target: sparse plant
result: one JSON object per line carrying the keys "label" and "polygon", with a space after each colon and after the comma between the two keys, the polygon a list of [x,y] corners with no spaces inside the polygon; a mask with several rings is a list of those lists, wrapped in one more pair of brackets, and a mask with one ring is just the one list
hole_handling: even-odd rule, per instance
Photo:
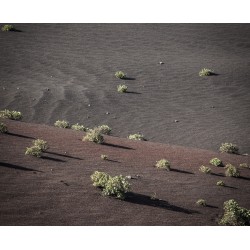
{"label": "sparse plant", "polygon": [[123,199],[125,198],[125,194],[130,190],[130,185],[126,177],[124,177],[121,175],[120,175],[108,179],[102,192],[104,196],[113,196],[119,199]]}
{"label": "sparse plant", "polygon": [[5,118],[13,120],[21,120],[22,118],[22,113],[18,111],[11,111],[6,109],[1,111],[0,112],[0,116],[1,118]]}
{"label": "sparse plant", "polygon": [[97,126],[99,127],[95,128],[99,130],[101,134],[104,134],[109,135],[111,132],[111,128],[107,125],[100,125],[102,126]]}
{"label": "sparse plant", "polygon": [[116,77],[122,79],[126,78],[126,77],[125,73],[121,71],[117,71],[115,74]]}
{"label": "sparse plant", "polygon": [[225,186],[225,183],[221,180],[220,180],[215,184],[218,186]]}
{"label": "sparse plant", "polygon": [[136,140],[145,141],[145,139],[143,135],[141,134],[132,134],[128,136],[128,139],[132,140]]}
{"label": "sparse plant", "polygon": [[197,200],[196,204],[200,206],[205,206],[203,207],[207,206],[206,201],[204,199],[200,199],[198,200]]}
{"label": "sparse plant", "polygon": [[108,159],[108,156],[103,154],[101,155],[101,159],[106,160]]}
{"label": "sparse plant", "polygon": [[200,69],[199,76],[209,76],[215,73],[214,72],[214,71],[210,69],[206,68],[203,68],[201,71]]}
{"label": "sparse plant", "polygon": [[250,166],[246,163],[242,163],[238,166],[240,167],[245,168],[250,168]]}
{"label": "sparse plant", "polygon": [[232,226],[249,226],[250,224],[250,210],[247,209],[239,206],[237,202],[233,199],[229,200],[224,202],[224,214],[220,221],[219,220],[219,225]]}
{"label": "sparse plant", "polygon": [[214,165],[215,166],[222,166],[222,161],[221,160],[217,158],[214,158],[210,160],[210,164]]}
{"label": "sparse plant", "polygon": [[239,149],[237,145],[230,143],[222,143],[219,150],[221,151],[219,152],[224,152],[233,154],[237,154],[239,153]]}
{"label": "sparse plant", "polygon": [[199,171],[205,173],[206,174],[210,174],[211,172],[211,168],[210,168],[206,166],[202,165],[199,169]]}
{"label": "sparse plant", "polygon": [[125,85],[118,85],[117,87],[117,91],[121,93],[123,93],[127,92],[128,87]]}
{"label": "sparse plant", "polygon": [[89,141],[94,142],[100,144],[102,144],[104,142],[104,138],[102,134],[100,133],[99,129],[95,128],[90,130],[89,130],[83,138],[82,140],[85,141]]}
{"label": "sparse plant", "polygon": [[69,122],[68,122],[64,120],[58,120],[54,123],[54,127],[55,126],[59,128],[70,128],[70,126]]}
{"label": "sparse plant", "polygon": [[42,149],[38,146],[34,146],[30,147],[27,147],[26,150],[25,155],[31,155],[37,157],[41,157],[42,153]]}
{"label": "sparse plant", "polygon": [[13,25],[5,25],[3,26],[2,26],[1,30],[4,31],[14,31],[15,29]]}
{"label": "sparse plant", "polygon": [[8,131],[7,127],[4,123],[0,123],[0,132],[3,133],[7,133]]}
{"label": "sparse plant", "polygon": [[168,171],[172,170],[170,168],[170,162],[169,161],[165,159],[160,159],[162,160],[156,161],[156,165],[154,165],[158,168],[162,169],[166,169]]}
{"label": "sparse plant", "polygon": [[231,164],[228,164],[224,167],[226,168],[225,175],[231,177],[236,177],[236,178],[240,176],[240,173],[236,167]]}
{"label": "sparse plant", "polygon": [[153,200],[158,200],[157,197],[157,195],[155,191],[151,196],[150,199]]}
{"label": "sparse plant", "polygon": [[91,180],[93,181],[93,185],[97,187],[104,188],[107,182],[111,177],[111,176],[104,172],[95,171],[91,176]]}
{"label": "sparse plant", "polygon": [[78,131],[82,131],[86,132],[87,130],[87,128],[85,126],[81,125],[78,123],[74,124],[71,126],[71,129]]}
{"label": "sparse plant", "polygon": [[41,139],[38,139],[33,141],[33,145],[40,148],[42,151],[43,152],[44,152],[48,149],[48,145],[47,142]]}

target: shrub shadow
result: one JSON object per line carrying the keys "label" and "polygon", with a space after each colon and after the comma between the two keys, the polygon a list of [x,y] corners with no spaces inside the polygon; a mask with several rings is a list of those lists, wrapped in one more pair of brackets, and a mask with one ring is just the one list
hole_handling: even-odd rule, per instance
{"label": "shrub shadow", "polygon": [[250,178],[248,177],[247,177],[240,176],[236,178],[246,180],[250,181]]}
{"label": "shrub shadow", "polygon": [[31,137],[18,134],[8,132],[6,133],[7,135],[16,136],[21,138],[32,139],[36,139],[33,137]]}
{"label": "shrub shadow", "polygon": [[118,163],[120,163],[120,161],[109,159],[104,160],[106,161]]}
{"label": "shrub shadow", "polygon": [[63,157],[64,157],[73,159],[82,160],[84,159],[80,158],[68,155],[64,154],[61,154],[53,152],[46,151],[46,154],[50,154]]}
{"label": "shrub shadow", "polygon": [[137,79],[132,77],[128,77],[124,76],[126,77],[122,78],[122,80],[135,80]]}
{"label": "shrub shadow", "polygon": [[65,162],[67,161],[63,160],[51,157],[47,156],[41,156],[42,159],[45,159],[57,162]]}
{"label": "shrub shadow", "polygon": [[0,167],[3,167],[10,168],[18,170],[28,171],[43,172],[41,171],[40,171],[33,169],[21,166],[8,163],[0,162]]}
{"label": "shrub shadow", "polygon": [[124,201],[136,204],[145,205],[149,206],[156,207],[172,211],[188,214],[200,213],[198,211],[187,209],[177,206],[170,204],[166,201],[157,199],[151,199],[151,197],[149,196],[131,192],[128,192]]}
{"label": "shrub shadow", "polygon": [[140,92],[128,91],[125,92],[128,94],[142,94]]}
{"label": "shrub shadow", "polygon": [[135,150],[135,149],[128,147],[114,144],[109,143],[105,143],[105,142],[101,145],[106,145],[107,146],[119,148],[124,149]]}
{"label": "shrub shadow", "polygon": [[210,205],[206,205],[206,207],[213,208],[219,208],[216,206]]}
{"label": "shrub shadow", "polygon": [[194,174],[194,173],[187,171],[176,169],[171,168],[171,171],[180,173],[189,174]]}
{"label": "shrub shadow", "polygon": [[226,185],[224,187],[232,189],[238,189],[238,188]]}
{"label": "shrub shadow", "polygon": [[222,174],[210,173],[211,175],[220,177],[224,177],[226,176]]}

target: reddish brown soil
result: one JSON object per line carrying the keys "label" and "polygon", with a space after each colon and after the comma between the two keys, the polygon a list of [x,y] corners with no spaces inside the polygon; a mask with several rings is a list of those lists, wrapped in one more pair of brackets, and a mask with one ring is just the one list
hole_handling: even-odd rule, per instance
{"label": "reddish brown soil", "polygon": [[[209,160],[214,157],[218,157],[225,163],[231,163],[237,166],[244,162],[250,164],[250,156],[223,154],[213,151],[160,144],[160,143],[133,141],[123,138],[105,136],[105,145],[80,141],[85,133],[66,129],[61,129],[48,126],[1,119],[8,126],[9,134],[0,134],[0,225],[216,225],[223,212],[223,202],[233,198],[243,207],[250,208],[250,169],[240,169],[242,178],[232,178],[224,176],[224,168],[211,166],[213,174],[209,175],[199,172],[199,166],[203,164],[209,166]],[[132,191],[124,201],[102,196],[100,190],[92,185],[90,176],[95,170],[104,171],[112,175],[131,175]],[[50,148],[42,158],[38,158],[24,155],[26,147],[30,146],[34,138],[41,138],[47,141]],[[172,171],[168,172],[154,168],[155,161],[166,157],[171,163]],[[208,207],[195,206],[195,202],[201,198],[206,199]],[[227,186],[222,188],[215,185],[218,180],[223,180]],[[100,154],[108,154],[110,161],[105,161],[100,159]],[[152,200],[151,196],[155,193],[158,200]]]}

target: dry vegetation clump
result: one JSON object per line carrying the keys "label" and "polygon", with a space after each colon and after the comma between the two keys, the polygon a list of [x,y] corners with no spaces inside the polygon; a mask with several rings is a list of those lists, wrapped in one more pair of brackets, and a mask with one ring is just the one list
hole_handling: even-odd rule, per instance
{"label": "dry vegetation clump", "polygon": [[250,166],[246,163],[242,163],[238,166],[244,168],[248,168],[249,170]]}
{"label": "dry vegetation clump", "polygon": [[26,150],[25,155],[31,155],[37,157],[41,157],[43,152],[44,152],[48,149],[48,145],[47,142],[41,139],[38,139],[33,141],[33,145],[31,147],[27,147]]}
{"label": "dry vegetation clump", "polygon": [[169,161],[165,159],[160,159],[162,160],[156,161],[156,165],[154,165],[158,168],[162,169],[166,169],[168,171],[172,170],[170,168],[170,162]]}
{"label": "dry vegetation clump", "polygon": [[145,141],[146,140],[142,134],[132,134],[128,136],[128,139],[132,140],[136,140]]}
{"label": "dry vegetation clump", "polygon": [[58,120],[54,123],[54,127],[55,126],[59,128],[70,128],[70,126],[69,122],[68,122],[64,120]]}
{"label": "dry vegetation clump", "polygon": [[203,207],[207,206],[206,201],[204,199],[200,199],[198,200],[197,200],[196,204],[200,206],[205,206]]}
{"label": "dry vegetation clump", "polygon": [[247,209],[239,206],[237,202],[233,199],[224,202],[224,214],[220,221],[219,220],[219,225],[232,226],[249,226],[250,224],[250,210]]}
{"label": "dry vegetation clump", "polygon": [[104,172],[95,171],[91,176],[91,181],[92,179],[93,183],[94,186],[104,188],[106,183],[107,183],[107,182],[111,177],[111,176]]}
{"label": "dry vegetation clump", "polygon": [[210,174],[211,172],[211,168],[210,168],[206,166],[202,165],[199,169],[199,171],[205,173],[206,174]]}
{"label": "dry vegetation clump", "polygon": [[33,145],[38,147],[41,148],[42,152],[44,152],[49,148],[47,142],[41,139],[38,139],[33,141]]}
{"label": "dry vegetation clump", "polygon": [[1,30],[6,32],[7,31],[15,31],[15,29],[13,25],[6,25],[2,26]]}
{"label": "dry vegetation clump", "polygon": [[101,125],[96,128],[94,129],[98,129],[101,134],[111,135],[110,134],[112,129],[107,125]]}
{"label": "dry vegetation clump", "polygon": [[118,85],[117,87],[117,91],[121,93],[126,93],[128,88],[126,85]]}
{"label": "dry vegetation clump", "polygon": [[83,125],[81,125],[78,123],[74,124],[71,126],[71,129],[78,131],[82,131],[86,132],[88,129]]}
{"label": "dry vegetation clump", "polygon": [[106,160],[108,160],[108,156],[103,154],[101,155],[101,159]]}
{"label": "dry vegetation clump", "polygon": [[217,182],[216,185],[219,186],[225,186],[225,183],[221,180]]}
{"label": "dry vegetation clump", "polygon": [[122,79],[126,78],[126,74],[125,73],[121,71],[117,71],[115,74],[116,77],[120,79]]}
{"label": "dry vegetation clump", "polygon": [[214,71],[210,69],[206,68],[203,68],[201,71],[200,69],[199,76],[209,76],[215,73],[214,72]]}
{"label": "dry vegetation clump", "polygon": [[3,133],[7,133],[8,131],[7,127],[4,123],[0,123],[0,132]]}
{"label": "dry vegetation clump", "polygon": [[210,160],[210,164],[219,167],[217,166],[222,166],[223,165],[221,160],[217,158],[214,158]]}
{"label": "dry vegetation clump", "polygon": [[224,152],[233,154],[237,154],[239,153],[239,149],[237,145],[236,144],[228,143],[222,143],[219,150],[224,153]]}
{"label": "dry vegetation clump", "polygon": [[104,138],[102,134],[100,132],[98,128],[93,128],[95,129],[90,129],[83,138],[82,140],[85,141],[89,141],[94,142],[100,144],[102,144],[104,142]]}
{"label": "dry vegetation clump", "polygon": [[18,111],[11,111],[6,109],[1,111],[0,112],[0,116],[1,118],[5,118],[13,120],[21,120],[22,118],[22,113]]}
{"label": "dry vegetation clump", "polygon": [[224,167],[226,168],[225,175],[231,177],[236,177],[236,178],[240,176],[240,173],[236,167],[231,164],[228,164]]}

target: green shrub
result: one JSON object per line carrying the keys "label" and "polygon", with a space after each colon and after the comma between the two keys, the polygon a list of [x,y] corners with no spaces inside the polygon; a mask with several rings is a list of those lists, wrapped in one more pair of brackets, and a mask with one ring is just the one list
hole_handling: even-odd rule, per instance
{"label": "green shrub", "polygon": [[132,140],[136,140],[145,141],[145,139],[143,135],[141,134],[132,134],[128,136],[128,139]]}
{"label": "green shrub", "polygon": [[228,164],[224,167],[226,168],[225,175],[231,177],[236,177],[236,178],[240,176],[240,173],[236,167],[231,164]]}
{"label": "green shrub", "polygon": [[13,25],[5,25],[3,26],[2,26],[1,30],[4,31],[14,31],[15,29]]}
{"label": "green shrub", "polygon": [[200,199],[198,200],[197,200],[196,204],[200,206],[205,206],[203,207],[207,206],[206,201],[204,199]]}
{"label": "green shrub", "polygon": [[54,123],[54,127],[55,126],[59,128],[70,128],[70,125],[67,121],[63,120],[58,120]]}
{"label": "green shrub", "polygon": [[108,179],[102,192],[104,196],[113,196],[119,199],[123,199],[125,198],[125,194],[130,190],[130,185],[126,177],[124,177],[121,175],[120,175]]}
{"label": "green shrub", "polygon": [[108,156],[107,155],[103,155],[102,153],[101,158],[101,159],[106,160],[108,159]]}
{"label": "green shrub", "polygon": [[224,214],[222,218],[219,222],[219,225],[232,226],[249,226],[250,224],[250,210],[247,209],[239,206],[237,202],[233,199],[224,202]]}
{"label": "green shrub", "polygon": [[25,155],[30,155],[38,157],[41,157],[42,153],[42,149],[38,146],[34,146],[30,147],[27,147],[26,150]]}
{"label": "green shrub", "polygon": [[4,123],[0,123],[0,132],[3,133],[7,133],[8,131],[7,127]]}
{"label": "green shrub", "polygon": [[3,118],[7,118],[13,120],[21,120],[22,118],[22,113],[18,111],[11,111],[6,109],[1,111],[0,112],[0,117]]}
{"label": "green shrub", "polygon": [[239,150],[238,146],[234,144],[230,143],[222,143],[219,150],[221,151],[219,152],[224,152],[234,154],[238,154]]}
{"label": "green shrub", "polygon": [[210,168],[206,166],[202,165],[199,169],[199,171],[200,171],[206,174],[210,174],[211,172],[211,168]]}
{"label": "green shrub", "polygon": [[94,142],[100,144],[102,144],[104,142],[104,138],[100,132],[99,129],[95,128],[90,130],[89,130],[83,138],[82,140],[85,141],[89,141]]}
{"label": "green shrub", "polygon": [[168,171],[170,171],[170,162],[169,161],[165,159],[160,159],[162,160],[156,161],[156,165],[154,165],[158,168],[165,169]]}
{"label": "green shrub", "polygon": [[210,160],[210,164],[214,165],[215,166],[222,166],[222,161],[221,160],[217,158],[214,158]]}
{"label": "green shrub", "polygon": [[213,74],[214,74],[213,70],[205,68],[204,67],[201,71],[200,69],[199,76],[209,76]]}
{"label": "green shrub", "polygon": [[107,182],[111,177],[111,176],[104,172],[95,171],[91,176],[91,181],[92,179],[93,183],[94,186],[104,188]]}
{"label": "green shrub", "polygon": [[33,145],[40,148],[42,152],[45,152],[48,148],[47,142],[41,139],[38,139],[33,141]]}
{"label": "green shrub", "polygon": [[86,132],[87,130],[87,128],[82,125],[81,125],[77,123],[75,125],[74,123],[71,127],[71,129],[78,131],[82,131]]}
{"label": "green shrub", "polygon": [[215,184],[218,186],[225,186],[225,183],[224,182],[220,180],[221,181],[219,181]]}
{"label": "green shrub", "polygon": [[122,79],[126,78],[125,72],[124,74],[122,71],[117,71],[115,74],[116,77]]}
{"label": "green shrub", "polygon": [[117,91],[121,93],[123,93],[127,92],[128,87],[125,85],[118,85],[117,87]]}
{"label": "green shrub", "polygon": [[111,128],[107,125],[100,125],[102,126],[97,126],[99,127],[95,128],[99,130],[101,134],[104,134],[109,135],[111,132]]}
{"label": "green shrub", "polygon": [[240,167],[245,168],[250,168],[250,166],[246,163],[242,163],[238,166]]}

